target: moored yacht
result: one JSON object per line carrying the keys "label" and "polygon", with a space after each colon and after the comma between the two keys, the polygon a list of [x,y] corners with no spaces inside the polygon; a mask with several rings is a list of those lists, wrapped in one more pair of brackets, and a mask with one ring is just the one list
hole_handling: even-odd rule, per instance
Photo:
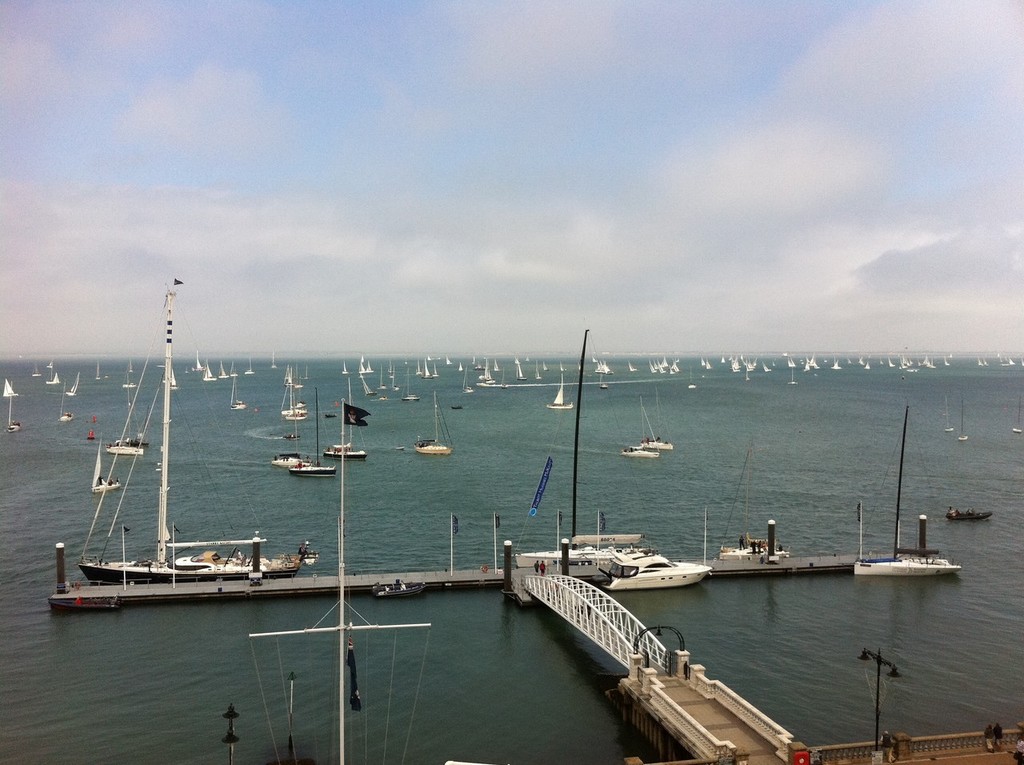
{"label": "moored yacht", "polygon": [[638,590],[672,588],[682,587],[698,583],[710,573],[712,567],[702,564],[670,560],[662,555],[634,552],[632,553],[613,553],[610,567],[600,569],[604,577],[598,581],[599,585],[608,590]]}

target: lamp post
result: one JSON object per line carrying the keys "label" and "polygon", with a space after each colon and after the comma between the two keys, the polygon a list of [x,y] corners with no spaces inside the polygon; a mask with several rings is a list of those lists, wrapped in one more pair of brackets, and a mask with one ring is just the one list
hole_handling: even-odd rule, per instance
{"label": "lamp post", "polygon": [[229,704],[227,711],[221,716],[228,720],[228,730],[226,735],[222,738],[222,742],[228,745],[229,749],[229,765],[233,765],[234,759],[233,760],[234,745],[239,739],[234,732],[234,720],[241,715],[234,709],[233,704]]}
{"label": "lamp post", "polygon": [[880,688],[881,668],[883,664],[890,668],[890,670],[887,675],[894,678],[901,677],[895,664],[883,658],[880,652],[872,652],[864,648],[859,658],[862,661],[874,660],[877,666],[876,679],[875,710],[875,751],[878,751],[880,747],[879,730],[880,710]]}
{"label": "lamp post", "polygon": [[[675,627],[659,625],[658,626],[646,628],[639,632],[635,638],[633,644],[633,654],[639,653],[639,646],[642,636],[648,632],[654,631],[657,637],[661,637],[663,628],[669,630],[675,633],[679,642],[679,651],[685,651],[685,638]],[[644,657],[645,661],[644,666],[649,668],[650,662],[649,654],[645,651]],[[668,657],[670,667],[666,667],[671,675],[671,654]]]}

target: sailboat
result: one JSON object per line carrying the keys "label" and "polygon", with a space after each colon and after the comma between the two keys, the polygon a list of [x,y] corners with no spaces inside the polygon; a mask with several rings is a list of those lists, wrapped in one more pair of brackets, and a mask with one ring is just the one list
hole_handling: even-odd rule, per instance
{"label": "sailboat", "polygon": [[[163,375],[162,460],[157,515],[156,555],[154,559],[107,560],[103,550],[98,557],[87,557],[86,552],[103,503],[100,499],[78,567],[89,581],[127,585],[128,581],[161,582],[178,582],[294,577],[298,571],[303,559],[297,555],[280,555],[270,560],[259,554],[260,544],[266,541],[255,535],[252,539],[178,542],[169,541],[168,516],[169,477],[171,464],[170,438],[171,414],[171,375]],[[175,291],[169,288],[165,301],[165,319],[164,369],[172,369],[172,334]],[[233,551],[226,559],[213,549],[194,556],[168,560],[168,550],[202,546],[233,546]],[[242,545],[252,545],[255,561],[248,558],[241,550]],[[122,552],[124,548],[124,537],[122,533]]]}
{"label": "sailboat", "polygon": [[[285,392],[283,398],[288,398],[288,407],[282,409],[281,414],[284,419],[293,421],[304,420],[308,417],[308,411],[305,402],[295,402],[294,393],[295,386],[292,377],[292,370],[290,365],[286,368],[285,383]],[[284,405],[284,401],[282,401],[282,406]]]}
{"label": "sailboat", "polygon": [[947,432],[954,432],[955,428],[950,424],[949,420],[948,397],[945,397],[945,408],[944,413],[946,424],[944,431]]}
{"label": "sailboat", "polygon": [[[353,449],[351,441],[345,441],[345,435],[346,421],[348,421],[350,438],[351,439],[351,427],[361,423],[361,417],[369,415],[363,410],[354,408],[346,404],[343,408],[343,415],[341,425],[341,437],[342,443],[329,446],[323,450],[323,456],[328,458],[348,460],[366,460],[367,452],[361,449]],[[349,380],[349,400],[352,400],[351,387],[351,380]],[[354,419],[350,418],[351,413],[355,414]]]}
{"label": "sailboat", "polygon": [[244,373],[244,375],[253,375],[255,374],[253,368],[252,370],[252,365],[251,356],[249,359],[249,364],[248,368]]}
{"label": "sailboat", "polygon": [[236,399],[236,390],[237,376],[232,378],[232,388],[230,402],[230,409],[235,410],[242,410],[247,408],[247,404],[243,401]]}
{"label": "sailboat", "polygon": [[419,401],[420,397],[416,394],[412,392],[410,385],[410,371],[407,365],[407,371],[406,394],[401,397],[401,401]]}
{"label": "sailboat", "polygon": [[80,379],[80,372],[76,374],[76,378],[74,383],[71,388],[67,390],[65,395],[72,397],[76,396],[79,385]]}
{"label": "sailboat", "polygon": [[560,384],[556,395],[552,403],[547,404],[547,408],[555,410],[571,410],[574,406],[573,402],[566,403],[564,399],[564,375],[561,375]]}
{"label": "sailboat", "polygon": [[318,392],[315,388],[315,408],[316,430],[316,457],[313,461],[305,460],[299,462],[295,465],[288,468],[289,474],[307,477],[333,477],[336,473],[337,467],[334,465],[323,465],[320,460],[319,449],[319,421]]}
{"label": "sailboat", "polygon": [[62,391],[61,408],[61,413],[59,417],[59,422],[69,422],[73,421],[74,417],[73,413],[64,409],[64,398],[67,393],[66,389]]}
{"label": "sailboat", "polygon": [[433,396],[434,406],[434,413],[435,435],[434,439],[422,439],[417,441],[414,446],[416,452],[421,454],[433,456],[443,456],[450,455],[453,451],[453,447],[441,441],[441,432],[443,428],[447,440],[450,444],[451,439],[443,420],[440,410],[437,403],[436,391]]}
{"label": "sailboat", "polygon": [[958,441],[963,442],[967,441],[969,437],[966,434],[964,428],[964,400],[961,396],[961,418],[960,433],[958,437]]}
{"label": "sailboat", "polygon": [[97,494],[118,489],[121,485],[118,479],[109,476],[104,479],[101,474],[102,468],[102,445],[98,445],[97,454],[91,487],[92,493]]}
{"label": "sailboat", "polygon": [[7,427],[7,432],[13,432],[20,431],[22,427],[21,422],[12,420],[13,398],[19,395],[14,390],[9,380],[5,378],[4,385],[3,397],[9,398],[9,415]]}
{"label": "sailboat", "polygon": [[854,565],[854,575],[887,576],[914,576],[948,574],[960,571],[961,566],[936,557],[938,550],[927,549],[925,534],[926,516],[919,516],[919,543],[917,548],[900,548],[900,516],[904,455],[909,406],[906,406],[902,434],[897,489],[894,545],[892,557],[866,559],[861,556]]}
{"label": "sailboat", "polygon": [[57,385],[61,383],[58,373],[54,369],[52,377],[48,380],[46,382],[47,385]]}
{"label": "sailboat", "polygon": [[646,429],[650,432],[649,436],[645,435],[642,440],[641,446],[644,450],[657,452],[674,450],[674,446],[670,441],[664,440],[659,436],[655,434],[652,426],[642,402],[642,395],[640,398],[640,405],[643,424],[646,424]]}
{"label": "sailboat", "polygon": [[[721,545],[718,560],[737,560],[758,561],[763,555],[768,562],[777,562],[777,558],[786,558],[790,556],[789,551],[785,551],[778,540],[774,541],[774,550],[769,550],[770,545],[768,539],[754,539],[749,532],[749,502],[753,465],[753,447],[748,447],[743,470],[745,481],[743,533],[739,538],[736,547]],[[774,521],[769,521],[769,525],[774,525]]]}
{"label": "sailboat", "polygon": [[1016,426],[1012,428],[1012,433],[1019,435],[1022,433],[1022,424],[1021,420],[1022,408],[1022,400],[1024,400],[1024,397],[1019,397],[1018,406],[1018,411],[1017,422]]}
{"label": "sailboat", "polygon": [[[577,506],[579,435],[588,330],[585,330],[578,370],[577,401],[581,405],[576,407],[575,416],[571,505],[571,526],[569,558],[569,575],[581,577],[593,577],[599,574],[598,565],[611,565],[613,553],[643,551],[654,553],[649,548],[643,547],[645,537],[641,534],[604,534],[603,513],[599,512],[598,535],[577,535]],[[515,554],[516,567],[527,568],[544,563],[556,571],[561,559],[561,550],[525,552]],[[556,524],[556,539],[561,540],[560,524]],[[550,464],[545,469],[545,476],[550,472]],[[542,481],[542,486],[546,481],[546,476]]]}

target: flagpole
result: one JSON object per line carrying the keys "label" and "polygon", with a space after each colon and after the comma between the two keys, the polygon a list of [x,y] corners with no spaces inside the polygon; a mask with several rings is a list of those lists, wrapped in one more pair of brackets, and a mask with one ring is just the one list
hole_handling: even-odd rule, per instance
{"label": "flagpole", "polygon": [[493,567],[494,572],[498,570],[497,563],[497,530],[498,518],[497,514],[493,514],[493,518],[492,525],[494,562]]}
{"label": "flagpole", "polygon": [[[340,497],[338,527],[338,568],[339,590],[339,685],[338,696],[339,746],[338,761],[340,765],[344,765],[345,721],[344,697],[346,662],[345,652],[346,648],[346,632],[344,614],[344,509],[345,463],[343,446],[343,452],[340,468],[341,477],[340,484]],[[344,436],[344,420],[345,402],[343,398],[343,412],[342,435]]]}
{"label": "flagpole", "polygon": [[450,514],[450,566],[449,568],[450,576],[453,576],[454,568],[454,518],[455,518],[454,514]]}

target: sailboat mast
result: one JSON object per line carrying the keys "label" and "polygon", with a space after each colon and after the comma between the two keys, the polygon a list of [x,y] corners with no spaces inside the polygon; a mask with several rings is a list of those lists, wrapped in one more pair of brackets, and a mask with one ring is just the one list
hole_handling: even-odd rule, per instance
{"label": "sailboat mast", "polygon": [[171,383],[169,370],[171,370],[173,354],[172,350],[173,306],[176,294],[172,289],[167,292],[166,309],[166,332],[163,383],[163,406],[161,471],[157,536],[157,563],[162,566],[166,563],[166,550],[167,504],[169,481],[169,447],[171,412]]}
{"label": "sailboat mast", "polygon": [[[344,750],[345,732],[345,703],[346,639],[347,633],[345,619],[345,575],[344,552],[345,468],[346,461],[343,456],[339,469],[341,475],[338,526],[338,565],[339,599],[338,609],[339,617],[339,653],[338,668],[339,674],[338,697],[338,723],[339,727],[338,752],[338,762],[343,765],[345,758]],[[347,403],[343,398],[342,405],[343,412],[342,423],[342,442],[344,445],[344,413]]]}
{"label": "sailboat mast", "polygon": [[579,373],[576,404],[573,461],[572,497],[572,510],[571,537],[575,537],[577,529],[577,486],[578,464],[578,454],[580,415],[582,404],[583,381],[587,336],[590,329],[586,329],[584,336],[579,365]]}
{"label": "sailboat mast", "polygon": [[905,416],[902,433],[900,458],[898,474],[898,482],[896,506],[896,519],[894,541],[894,547],[893,558],[897,557],[898,553],[900,534],[900,511],[902,484],[902,478],[904,458],[905,441],[909,411],[909,405],[905,410]]}

